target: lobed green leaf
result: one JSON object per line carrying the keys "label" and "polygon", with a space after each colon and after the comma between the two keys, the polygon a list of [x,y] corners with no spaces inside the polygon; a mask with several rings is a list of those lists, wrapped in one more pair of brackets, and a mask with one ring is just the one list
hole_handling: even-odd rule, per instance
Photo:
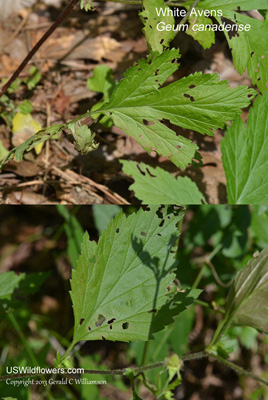
{"label": "lobed green leaf", "polygon": [[[232,52],[234,65],[241,75],[247,68],[248,76],[252,79],[252,83],[257,85],[261,92],[267,91],[268,87],[268,50],[267,46],[268,28],[268,23],[267,19],[262,21],[249,17],[240,13],[240,11],[257,10],[267,10],[267,0],[243,0],[243,2],[236,0],[203,0],[198,3],[195,11],[215,10],[222,11],[223,17],[214,17],[220,25],[224,18],[238,25],[242,24],[244,25],[249,24],[251,27],[249,31],[237,31],[233,36],[232,32],[224,31],[225,36]],[[209,35],[210,31],[192,32],[189,29],[188,33],[195,37],[204,48],[208,47],[210,39]],[[203,16],[198,18],[200,23],[208,24],[212,20]],[[183,5],[188,9],[191,5],[193,1],[188,1]],[[215,42],[211,40],[211,44]]]}
{"label": "lobed green leaf", "polygon": [[183,169],[190,163],[197,149],[196,145],[189,140],[179,135],[162,123],[166,120],[174,124],[187,129],[192,129],[204,134],[212,135],[214,130],[224,126],[225,122],[233,119],[236,115],[241,113],[241,108],[248,106],[251,98],[255,95],[255,91],[244,86],[240,86],[231,90],[226,81],[220,81],[217,74],[208,74],[196,73],[187,77],[174,82],[164,87],[161,87],[166,80],[178,67],[177,62],[180,56],[178,50],[172,49],[159,55],[155,53],[128,70],[125,77],[116,87],[109,102],[103,105],[98,111],[103,113],[112,118],[115,124],[137,140],[148,152],[153,150],[162,156],[169,157],[172,162]]}
{"label": "lobed green leaf", "polygon": [[88,240],[88,234],[85,234],[81,253],[76,269],[72,271],[71,292],[75,319],[73,343],[83,340],[113,340],[128,341],[147,340],[151,338],[153,333],[163,329],[165,325],[173,321],[173,316],[184,310],[200,292],[193,292],[175,293],[171,286],[178,263],[174,258],[173,254],[179,234],[176,226],[183,216],[181,212],[170,213],[167,208],[160,210],[153,206],[147,211],[140,210],[126,218],[122,211],[111,222],[100,238],[98,244]]}
{"label": "lobed green leaf", "polygon": [[164,10],[170,10],[170,8],[165,4],[164,0],[143,0],[143,11],[139,14],[142,22],[146,27],[142,28],[149,46],[150,50],[155,51],[162,53],[165,47],[168,47],[170,41],[175,37],[175,33],[173,30],[169,31],[165,30],[160,32],[157,28],[158,23],[162,22],[173,25],[175,21],[173,16],[168,13],[164,16],[162,15],[158,16],[157,11],[162,8],[164,12]]}
{"label": "lobed green leaf", "polygon": [[135,181],[129,188],[135,192],[135,196],[142,201],[142,204],[201,204],[206,202],[204,197],[198,188],[196,184],[187,177],[178,177],[176,178],[168,172],[158,167],[154,168],[143,163],[139,164],[135,162],[122,160],[123,168],[124,173],[133,177]]}
{"label": "lobed green leaf", "polygon": [[263,204],[268,202],[268,187],[267,166],[268,162],[267,158],[268,150],[268,121],[267,117],[268,111],[268,92],[263,96],[259,95],[250,111],[246,128],[241,118],[236,117],[231,127],[227,130],[226,135],[222,142],[221,148],[222,152],[222,160],[226,175],[227,183],[228,202],[232,204]]}

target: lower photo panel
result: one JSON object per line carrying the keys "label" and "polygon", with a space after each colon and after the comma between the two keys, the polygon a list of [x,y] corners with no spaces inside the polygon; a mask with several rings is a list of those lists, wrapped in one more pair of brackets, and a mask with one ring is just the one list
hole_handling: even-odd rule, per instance
{"label": "lower photo panel", "polygon": [[115,400],[186,399],[194,400],[267,399],[268,393],[268,249],[268,206],[228,206],[220,205],[180,206],[121,206],[103,205],[65,207],[67,206],[1,206],[0,212],[0,399],[35,400],[48,399]]}

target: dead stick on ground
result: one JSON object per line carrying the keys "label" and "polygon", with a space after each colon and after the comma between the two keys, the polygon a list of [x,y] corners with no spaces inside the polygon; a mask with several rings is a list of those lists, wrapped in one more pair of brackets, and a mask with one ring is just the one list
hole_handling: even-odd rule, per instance
{"label": "dead stick on ground", "polygon": [[69,4],[56,20],[40,39],[22,62],[15,72],[13,74],[6,84],[4,85],[0,91],[0,97],[4,94],[5,94],[8,89],[11,85],[17,78],[28,63],[34,55],[43,44],[48,38],[63,21],[71,11],[78,2],[80,0],[70,0]]}

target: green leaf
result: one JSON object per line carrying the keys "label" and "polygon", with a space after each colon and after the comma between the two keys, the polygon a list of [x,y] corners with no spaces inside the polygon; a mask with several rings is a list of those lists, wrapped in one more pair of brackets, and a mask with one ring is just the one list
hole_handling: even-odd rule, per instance
{"label": "green leaf", "polygon": [[113,218],[119,213],[120,209],[120,207],[116,205],[96,205],[96,204],[92,206],[94,223],[99,235],[101,235],[103,231],[107,228],[112,218]]}
{"label": "green leaf", "polygon": [[33,108],[32,104],[29,100],[25,100],[17,107],[20,112],[20,113],[24,114],[28,115],[26,114],[31,114],[33,110]]}
{"label": "green leaf", "polygon": [[7,311],[11,308],[15,308],[21,305],[20,297],[24,298],[24,296],[30,295],[34,294],[49,276],[51,272],[29,273],[30,274],[21,273],[17,275],[12,271],[8,271],[0,274],[0,309]]}
{"label": "green leaf", "polygon": [[242,330],[240,336],[241,343],[249,350],[252,350],[255,346],[255,348],[258,346],[257,339],[259,333],[256,329],[251,327],[246,326],[242,328]]}
{"label": "green leaf", "polygon": [[109,102],[105,104],[98,110],[112,118],[115,124],[137,140],[148,152],[154,150],[159,154],[169,158],[175,165],[184,168],[190,163],[197,149],[196,145],[189,140],[179,136],[159,120],[167,119],[172,123],[187,129],[192,129],[204,134],[212,135],[214,130],[224,126],[225,122],[233,119],[237,113],[241,113],[241,108],[248,106],[255,91],[244,86],[240,86],[233,89],[229,88],[227,81],[219,81],[218,74],[208,74],[196,73],[187,77],[174,82],[164,87],[159,88],[178,67],[177,62],[180,56],[177,50],[173,49],[164,52],[160,55],[154,54],[145,59],[140,60],[138,64],[126,71],[125,77],[116,87]]}
{"label": "green leaf", "polygon": [[228,297],[226,308],[226,319],[231,318],[235,324],[245,326],[250,326],[262,331],[268,331],[268,261],[268,249],[265,249],[254,257],[244,268],[242,268],[233,281]]}
{"label": "green leaf", "polygon": [[241,118],[236,117],[231,127],[227,130],[226,135],[222,142],[221,148],[222,152],[222,160],[226,175],[227,183],[228,202],[231,204],[263,204],[268,202],[268,183],[267,168],[268,162],[267,158],[268,150],[268,92],[263,96],[259,95],[250,111],[246,128]]}
{"label": "green leaf", "polygon": [[[175,37],[175,33],[173,30],[169,31],[167,30],[161,31],[157,29],[158,22],[164,22],[165,24],[169,24],[174,25],[175,20],[170,8],[165,4],[164,0],[143,0],[143,11],[139,13],[141,20],[145,26],[143,29],[147,42],[149,46],[150,50],[155,51],[162,53],[165,47],[168,47],[170,41]],[[159,9],[163,10],[163,14],[157,15],[160,13]]]}
{"label": "green leaf", "polygon": [[5,298],[10,299],[15,289],[19,287],[19,282],[24,278],[25,274],[21,273],[23,274],[16,275],[14,271],[7,271],[7,272],[0,274],[0,298]]}
{"label": "green leaf", "polygon": [[27,84],[27,88],[30,90],[34,89],[41,79],[42,77],[40,70],[36,67],[34,66],[30,68],[30,72],[29,70],[31,76],[25,79],[25,83]]}
{"label": "green leaf", "polygon": [[86,10],[84,11],[88,11],[93,10],[94,6],[93,5],[92,0],[80,0],[80,8]]}
{"label": "green leaf", "polygon": [[112,220],[100,238],[98,244],[88,240],[88,233],[84,237],[81,256],[78,261],[76,269],[72,271],[71,288],[71,296],[73,304],[75,322],[73,343],[83,340],[97,340],[101,339],[127,341],[147,340],[152,337],[152,333],[163,329],[165,325],[173,321],[173,316],[184,310],[200,293],[187,291],[174,295],[176,287],[170,287],[175,276],[174,271],[177,267],[177,262],[174,258],[173,254],[179,234],[176,227],[184,214],[175,210],[171,214],[168,208],[160,209],[153,206],[147,211],[140,210],[126,218],[122,211]]}
{"label": "green leaf", "polygon": [[204,49],[210,48],[212,44],[216,43],[215,42],[215,32],[211,30],[209,30],[201,31],[195,28],[195,25],[205,24],[212,24],[212,20],[211,19],[204,16],[199,16],[193,15],[189,17],[189,27],[186,33],[191,36],[201,44]]}
{"label": "green leaf", "polygon": [[134,190],[136,197],[141,200],[143,204],[201,204],[205,202],[205,198],[199,190],[194,182],[187,177],[178,177],[176,178],[168,172],[158,167],[154,168],[143,163],[138,163],[131,161],[122,160],[123,168],[124,173],[133,177],[135,181],[133,185],[130,186],[130,190]]}
{"label": "green leaf", "polygon": [[[268,20],[262,21],[241,14],[238,10],[243,11],[259,9],[260,10],[267,10],[267,0],[241,0],[204,0],[199,2],[196,8],[196,12],[201,12],[207,10],[213,10],[222,12],[223,17],[213,15],[219,24],[222,24],[222,17],[227,19],[238,25],[250,25],[249,31],[228,32],[226,29],[223,30],[233,55],[234,66],[241,75],[247,68],[248,76],[252,79],[252,83],[257,85],[261,92],[267,91],[268,87],[268,51],[267,47],[268,27]],[[189,1],[183,5],[188,9],[191,5],[193,1]],[[200,37],[204,33],[207,41],[208,31],[200,32]],[[210,23],[209,19],[203,17],[203,19],[207,19],[206,23]],[[201,45],[204,44],[200,40]],[[199,23],[205,23],[203,21]],[[205,44],[208,44],[206,40]]]}
{"label": "green leaf", "polygon": [[11,397],[2,397],[2,400],[19,400],[17,398]]}
{"label": "green leaf", "polygon": [[95,67],[93,71],[93,77],[88,79],[87,81],[87,85],[90,90],[97,92],[103,93],[105,102],[106,101],[108,101],[111,93],[115,86],[115,82],[113,78],[113,73],[112,69],[105,65],[102,65]]}
{"label": "green leaf", "polygon": [[[268,21],[260,21],[241,14],[237,14],[238,23],[247,24],[251,25],[251,29],[247,32],[239,32],[239,36],[235,36],[230,39],[227,33],[225,35],[232,51],[234,66],[241,75],[246,69],[249,76],[252,80],[253,84],[257,85],[261,92],[264,92],[268,90],[268,52],[267,48],[268,26]],[[229,13],[229,17],[231,20],[231,16]]]}
{"label": "green leaf", "polygon": [[56,125],[53,125],[49,127],[38,132],[20,145],[16,147],[15,147],[10,151],[9,152],[4,159],[0,161],[0,172],[3,167],[4,164],[8,161],[14,158],[15,155],[17,161],[22,161],[23,155],[24,153],[29,151],[31,150],[39,144],[47,140],[52,138],[56,139],[56,134],[58,138],[58,136],[61,132],[64,129],[65,125],[60,124]]}

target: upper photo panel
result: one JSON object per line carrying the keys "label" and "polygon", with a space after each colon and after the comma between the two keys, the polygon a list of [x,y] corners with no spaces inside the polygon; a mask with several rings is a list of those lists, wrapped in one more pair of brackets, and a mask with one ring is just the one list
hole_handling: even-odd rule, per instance
{"label": "upper photo panel", "polygon": [[182,204],[268,204],[268,0],[191,0],[187,1],[159,0],[16,0],[12,1],[0,0],[0,204]]}

